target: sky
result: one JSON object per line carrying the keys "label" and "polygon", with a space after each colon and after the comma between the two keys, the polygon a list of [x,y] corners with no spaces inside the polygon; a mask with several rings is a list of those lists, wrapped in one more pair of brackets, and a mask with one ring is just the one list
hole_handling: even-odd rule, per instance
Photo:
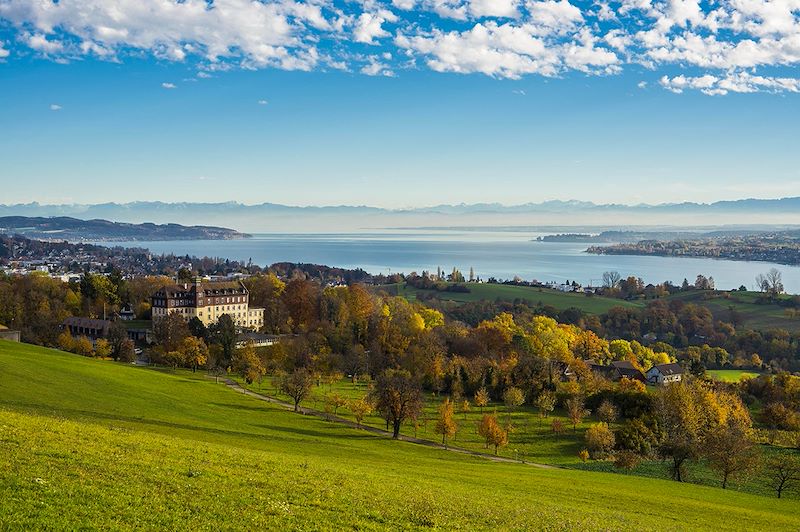
{"label": "sky", "polygon": [[146,200],[379,206],[393,208],[455,203],[495,202],[516,204],[556,199],[632,204],[800,196],[800,0],[666,0],[578,1],[558,0],[362,0],[354,2],[277,0],[0,0],[0,203],[92,203]]}

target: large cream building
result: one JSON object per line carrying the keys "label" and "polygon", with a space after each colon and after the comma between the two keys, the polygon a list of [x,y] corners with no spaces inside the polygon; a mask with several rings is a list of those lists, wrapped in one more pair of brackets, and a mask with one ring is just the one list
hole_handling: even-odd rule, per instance
{"label": "large cream building", "polygon": [[264,323],[264,309],[249,307],[249,292],[241,281],[205,282],[197,278],[191,283],[170,285],[161,289],[152,296],[152,314],[154,321],[171,313],[178,313],[187,320],[196,317],[207,326],[213,324],[224,314],[230,314],[237,326],[250,329],[260,329]]}

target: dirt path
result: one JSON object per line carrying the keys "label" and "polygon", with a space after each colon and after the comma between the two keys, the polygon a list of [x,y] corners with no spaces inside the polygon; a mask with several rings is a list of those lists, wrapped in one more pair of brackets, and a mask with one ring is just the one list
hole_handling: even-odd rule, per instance
{"label": "dirt path", "polygon": [[[559,469],[555,466],[529,462],[523,462],[513,459],[451,446],[446,447],[441,444],[428,440],[404,435],[400,435],[398,440],[461,454],[474,456],[498,462],[523,464],[544,469]],[[392,432],[375,427],[364,425],[359,426],[353,421],[302,406],[298,408],[298,412],[307,415],[312,415],[353,428],[362,430],[385,437],[392,437]],[[290,411],[294,410],[294,405],[272,397],[264,395],[245,389],[232,379],[224,378],[220,380],[230,388],[245,395],[280,406]]]}

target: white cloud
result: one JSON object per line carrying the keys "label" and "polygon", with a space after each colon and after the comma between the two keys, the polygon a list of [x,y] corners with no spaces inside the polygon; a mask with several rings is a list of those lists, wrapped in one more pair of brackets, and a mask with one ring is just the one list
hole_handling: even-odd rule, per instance
{"label": "white cloud", "polygon": [[57,104],[51,104],[48,108],[52,111],[59,111],[63,108],[61,105]]}
{"label": "white cloud", "polygon": [[740,93],[769,92],[778,93],[785,92],[800,93],[800,78],[767,77],[755,75],[745,72],[738,72],[719,77],[707,74],[702,76],[692,77],[681,75],[673,77],[664,76],[658,81],[663,87],[678,94],[688,89],[698,90],[707,95],[724,95],[731,92]]}
{"label": "white cloud", "polygon": [[[700,90],[707,94],[742,92],[793,92],[793,77],[784,73],[800,66],[800,0],[593,0],[587,3],[564,0],[357,0],[342,6],[329,0],[71,0],[0,0],[0,24],[9,28],[17,49],[63,63],[89,56],[111,61],[144,56],[196,65],[198,79],[236,68],[254,69],[273,68],[304,70],[332,68],[371,75],[394,75],[396,69],[429,68],[441,72],[480,73],[500,78],[517,78],[528,75],[557,76],[573,71],[604,75],[613,74],[630,65],[656,70],[669,68],[670,76],[662,86],[672,91]],[[6,43],[0,41],[0,62],[11,56]],[[364,57],[364,45],[371,46],[370,59]],[[700,87],[711,78],[717,79],[710,87]],[[771,76],[759,76],[756,71],[770,71]],[[392,60],[404,56],[402,63]]]}
{"label": "white cloud", "polygon": [[394,77],[395,75],[394,71],[387,65],[383,63],[375,56],[370,56],[368,59],[368,63],[360,69],[360,73],[370,76],[377,76]]}
{"label": "white cloud", "polygon": [[375,39],[390,36],[389,32],[383,29],[382,24],[388,20],[381,15],[370,13],[363,13],[357,18],[353,32],[354,41],[372,45],[376,45]]}
{"label": "white cloud", "polygon": [[641,81],[637,83],[637,87],[640,89],[646,89],[648,85],[648,82],[646,81]]}
{"label": "white cloud", "polygon": [[165,89],[176,89],[177,87],[176,85],[170,82],[164,82],[160,85]]}
{"label": "white cloud", "polygon": [[472,16],[477,17],[515,18],[519,15],[518,8],[518,0],[470,0],[469,7],[469,11]]}
{"label": "white cloud", "polygon": [[261,106],[268,105],[268,101],[264,99],[262,99],[257,101],[258,105],[263,105]]}

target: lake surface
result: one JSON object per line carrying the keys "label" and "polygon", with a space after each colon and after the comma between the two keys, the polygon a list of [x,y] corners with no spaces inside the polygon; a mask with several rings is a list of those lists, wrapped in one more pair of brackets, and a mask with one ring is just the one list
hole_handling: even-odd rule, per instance
{"label": "lake surface", "polygon": [[588,243],[564,243],[531,241],[543,233],[518,233],[504,232],[403,230],[392,232],[341,234],[262,234],[246,240],[212,241],[126,242],[112,244],[133,247],[145,247],[156,253],[218,257],[246,261],[250,259],[261,266],[283,261],[321,264],[345,268],[361,268],[373,274],[383,273],[435,271],[438,266],[448,273],[455,265],[467,276],[470,266],[480,278],[494,277],[508,279],[518,275],[526,280],[557,281],[575,280],[582,284],[599,284],[603,272],[615,270],[623,276],[634,275],[640,277],[647,283],[693,281],[698,274],[714,277],[718,289],[730,289],[743,285],[753,289],[755,276],[775,267],[782,272],[787,292],[800,293],[800,268],[761,262],[750,262],[694,258],[596,255],[585,253]]}

